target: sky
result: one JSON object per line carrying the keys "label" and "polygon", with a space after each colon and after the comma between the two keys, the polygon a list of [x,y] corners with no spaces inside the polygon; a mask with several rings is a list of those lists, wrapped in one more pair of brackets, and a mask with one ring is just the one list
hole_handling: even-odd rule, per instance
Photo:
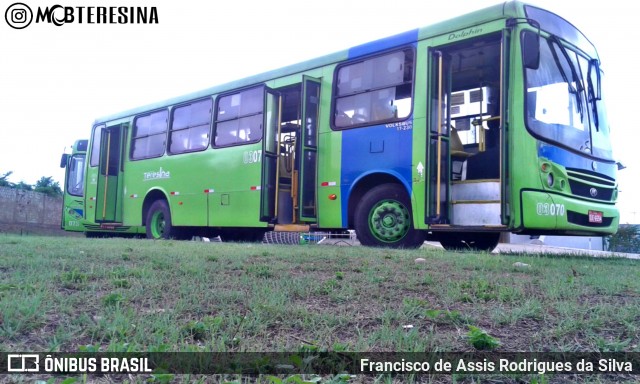
{"label": "sky", "polygon": [[[33,184],[42,176],[51,176],[62,185],[64,173],[59,167],[60,156],[76,139],[88,138],[93,121],[97,118],[338,51],[369,41],[448,19],[501,1],[493,0],[451,0],[439,2],[428,0],[327,0],[312,2],[296,0],[245,1],[145,0],[71,0],[62,2],[50,0],[19,0],[34,10],[59,4],[66,6],[153,6],[157,8],[158,24],[90,24],[68,23],[60,26],[33,22],[24,29],[12,29],[5,20],[11,16],[13,0],[2,0],[1,10],[6,19],[0,21],[0,174],[12,171],[9,181]],[[639,123],[634,123],[639,106],[640,76],[630,71],[640,68],[640,54],[636,48],[640,35],[636,17],[640,4],[636,2],[612,2],[611,7],[581,0],[536,0],[531,3],[553,11],[573,23],[594,43],[599,52],[605,76],[604,88],[613,140],[614,156],[628,168],[619,172],[621,223],[640,223],[640,197]]]}

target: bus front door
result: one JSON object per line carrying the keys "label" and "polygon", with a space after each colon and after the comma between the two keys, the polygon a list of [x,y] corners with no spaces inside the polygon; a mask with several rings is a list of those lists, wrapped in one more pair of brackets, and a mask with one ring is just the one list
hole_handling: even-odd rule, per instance
{"label": "bus front door", "polygon": [[122,203],[120,198],[121,183],[123,140],[125,136],[126,124],[119,125],[102,128],[99,162],[99,168],[97,184],[97,189],[95,218],[97,223],[118,223],[122,222]]}
{"label": "bus front door", "polygon": [[[450,233],[441,235],[441,243],[448,243],[449,238],[462,239],[468,244],[477,238],[487,238],[503,229],[503,166],[504,152],[503,117],[505,110],[502,97],[505,80],[505,36],[500,32],[430,49],[429,96],[429,112],[430,118],[427,142],[427,171],[429,192],[426,197],[426,222],[432,229]],[[466,233],[471,236],[456,235]]]}
{"label": "bus front door", "polygon": [[432,84],[430,110],[431,119],[429,124],[427,149],[428,163],[427,173],[428,177],[428,188],[426,210],[426,216],[427,224],[436,225],[449,225],[448,203],[449,189],[449,152],[450,128],[448,108],[448,97],[450,86],[450,78],[447,74],[448,63],[449,59],[443,51],[434,49],[431,53],[431,66],[430,83]]}

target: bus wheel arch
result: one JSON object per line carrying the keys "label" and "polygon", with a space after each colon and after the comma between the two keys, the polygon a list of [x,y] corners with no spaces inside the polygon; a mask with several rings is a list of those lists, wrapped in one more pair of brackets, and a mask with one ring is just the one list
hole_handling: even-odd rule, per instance
{"label": "bus wheel arch", "polygon": [[361,244],[366,246],[402,248],[418,248],[424,243],[424,232],[414,229],[410,197],[402,184],[396,183],[384,183],[374,187],[364,193],[356,205],[353,220],[356,233]]}
{"label": "bus wheel arch", "polygon": [[367,192],[380,185],[387,184],[396,184],[404,188],[403,184],[398,177],[387,173],[378,172],[368,174],[357,180],[351,190],[349,195],[347,209],[347,227],[353,228],[355,223],[355,213],[359,203]]}
{"label": "bus wheel arch", "polygon": [[145,223],[147,238],[152,239],[171,239],[173,234],[173,228],[171,220],[171,216],[169,206],[166,200],[160,199],[154,201],[147,212]]}
{"label": "bus wheel arch", "polygon": [[150,191],[146,196],[143,203],[141,216],[142,218],[142,225],[145,226],[149,210],[153,203],[159,200],[163,200],[168,201],[166,194],[159,190],[155,189]]}
{"label": "bus wheel arch", "polygon": [[176,231],[172,224],[171,217],[171,211],[166,196],[160,190],[153,190],[147,195],[143,204],[142,217],[142,225],[145,226],[146,232],[146,237],[149,239],[170,239],[176,235]]}

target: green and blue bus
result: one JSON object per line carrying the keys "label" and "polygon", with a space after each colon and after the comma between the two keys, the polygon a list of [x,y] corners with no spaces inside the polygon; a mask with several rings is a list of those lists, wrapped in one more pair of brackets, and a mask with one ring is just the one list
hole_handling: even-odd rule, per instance
{"label": "green and blue bus", "polygon": [[446,248],[493,249],[503,232],[536,235],[605,235],[615,233],[618,226],[616,164],[612,152],[602,86],[604,76],[596,48],[574,25],[549,11],[514,0],[439,23],[362,45],[327,56],[95,120],[88,143],[84,175],[77,175],[68,163],[66,194],[74,194],[72,178],[83,178],[83,197],[76,197],[78,221],[64,220],[63,228],[88,232],[145,234],[151,239],[217,235],[230,240],[256,240],[269,231],[342,231],[353,228],[362,245],[413,248],[428,240],[438,241]]}

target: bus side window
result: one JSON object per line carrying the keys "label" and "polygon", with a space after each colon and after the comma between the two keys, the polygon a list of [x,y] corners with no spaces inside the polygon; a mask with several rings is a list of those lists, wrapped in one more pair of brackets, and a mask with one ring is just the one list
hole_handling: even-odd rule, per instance
{"label": "bus side window", "polygon": [[170,131],[170,153],[174,154],[197,151],[205,149],[208,146],[211,117],[212,103],[212,99],[206,99],[181,106],[176,107],[172,114],[172,119]]}
{"label": "bus side window", "polygon": [[372,125],[407,118],[411,112],[411,103],[413,79],[413,64],[414,54],[411,48],[398,51],[352,63],[348,63],[338,68],[337,73],[334,103],[334,115],[333,126],[338,129],[368,124]]}
{"label": "bus side window", "polygon": [[262,137],[263,104],[264,96],[264,87],[257,87],[233,94],[220,97],[216,106],[217,110],[216,116],[214,146],[221,147],[241,144],[259,141]]}

